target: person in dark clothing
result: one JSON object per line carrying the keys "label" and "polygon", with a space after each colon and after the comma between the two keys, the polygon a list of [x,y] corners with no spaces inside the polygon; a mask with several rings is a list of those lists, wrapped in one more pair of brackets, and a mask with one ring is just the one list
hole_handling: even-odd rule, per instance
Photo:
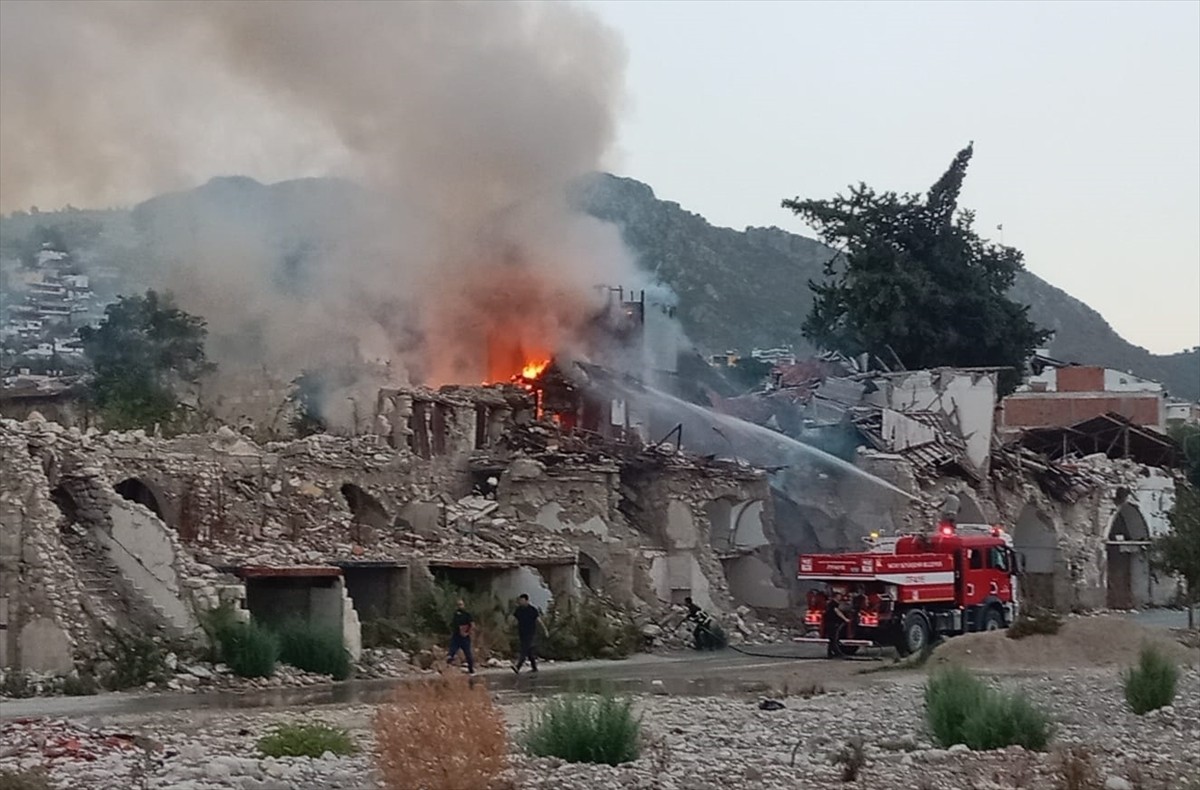
{"label": "person in dark clothing", "polygon": [[473,628],[473,616],[465,610],[465,602],[460,598],[456,603],[457,608],[452,618],[451,628],[452,632],[447,662],[452,664],[457,654],[461,650],[465,657],[468,673],[474,674],[474,663],[471,642],[471,635]]}
{"label": "person in dark clothing", "polygon": [[696,650],[701,650],[715,647],[715,641],[713,637],[708,616],[690,597],[685,597],[684,602],[688,612],[685,619],[696,623],[693,632],[694,646]]}
{"label": "person in dark clothing", "polygon": [[519,674],[520,670],[527,658],[531,667],[531,673],[537,673],[538,669],[534,646],[540,614],[539,610],[531,604],[528,594],[521,594],[518,600],[518,605],[514,613],[517,624],[518,637],[520,645],[517,663],[513,667],[514,673]]}
{"label": "person in dark clothing", "polygon": [[828,641],[827,652],[827,658],[839,658],[843,656],[839,641],[841,635],[850,620],[842,610],[841,605],[840,594],[831,591],[823,618],[823,623]]}

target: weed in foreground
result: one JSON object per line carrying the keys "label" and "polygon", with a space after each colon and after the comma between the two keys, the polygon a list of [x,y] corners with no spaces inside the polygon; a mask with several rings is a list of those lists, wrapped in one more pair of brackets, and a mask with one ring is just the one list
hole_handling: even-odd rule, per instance
{"label": "weed in foreground", "polygon": [[1135,714],[1141,715],[1171,704],[1174,698],[1178,681],[1179,671],[1175,664],[1156,647],[1152,645],[1145,645],[1141,650],[1138,664],[1123,673],[1124,691],[1127,702]]}
{"label": "weed in foreground", "polygon": [[925,697],[927,722],[935,739],[945,747],[961,743],[974,750],[988,750],[1014,745],[1037,751],[1044,750],[1053,735],[1053,728],[1047,716],[1020,693],[1007,693],[991,689],[963,668],[949,667],[933,674],[926,684]]}
{"label": "weed in foreground", "polygon": [[834,758],[833,763],[841,766],[841,781],[846,782],[851,782],[857,779],[861,770],[866,764],[865,748],[863,739],[860,735],[848,740],[843,747]]}
{"label": "weed in foreground", "polygon": [[417,682],[398,689],[392,702],[380,707],[374,718],[377,763],[385,787],[391,790],[493,790],[503,785],[507,766],[508,743],[503,717],[484,685],[457,673],[450,673],[432,680]]}
{"label": "weed in foreground", "polygon": [[570,695],[550,700],[534,716],[524,735],[525,747],[532,755],[546,757],[553,756],[570,762],[597,763],[616,765],[637,759],[640,749],[641,719],[633,714],[631,700],[620,700],[608,694],[595,695]]}
{"label": "weed in foreground", "polygon": [[270,757],[320,757],[327,752],[342,756],[354,754],[359,750],[347,731],[319,722],[306,722],[304,723],[287,723],[274,726],[271,732],[258,740],[256,746],[263,755]]}
{"label": "weed in foreground", "polygon": [[1099,774],[1093,762],[1091,753],[1083,746],[1075,746],[1063,750],[1057,755],[1056,764],[1057,790],[1098,790],[1102,786]]}

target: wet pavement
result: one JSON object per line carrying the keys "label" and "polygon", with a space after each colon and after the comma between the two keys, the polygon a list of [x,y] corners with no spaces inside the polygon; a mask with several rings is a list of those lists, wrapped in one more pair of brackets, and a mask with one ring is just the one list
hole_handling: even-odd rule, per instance
{"label": "wet pavement", "polygon": [[[542,664],[542,671],[534,675],[526,670],[518,677],[507,667],[479,671],[478,676],[501,696],[537,696],[576,690],[606,689],[620,693],[658,693],[680,695],[766,694],[787,684],[793,690],[809,685],[831,687],[863,684],[861,669],[878,665],[878,658],[864,657],[843,661],[825,661],[821,646],[780,645],[753,647],[755,656],[728,650],[711,653],[682,652],[663,655],[639,654],[624,660]],[[143,714],[197,709],[218,710],[307,707],[378,703],[387,700],[397,686],[426,676],[417,674],[409,678],[357,680],[306,687],[291,687],[258,691],[197,693],[117,693],[86,697],[49,697],[7,701],[0,705],[0,720],[38,716],[67,717]]]}

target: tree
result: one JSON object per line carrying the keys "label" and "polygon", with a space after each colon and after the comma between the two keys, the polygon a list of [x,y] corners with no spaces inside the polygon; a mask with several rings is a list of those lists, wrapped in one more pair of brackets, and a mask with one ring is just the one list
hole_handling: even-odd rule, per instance
{"label": "tree", "polygon": [[1032,351],[1050,336],[1027,319],[1028,309],[1005,296],[1023,265],[1023,254],[1016,249],[984,241],[973,229],[974,213],[958,207],[959,194],[974,147],[970,145],[958,153],[948,169],[924,197],[914,194],[878,193],[863,183],[830,200],[785,200],[782,204],[809,223],[825,243],[842,250],[825,265],[826,283],[808,283],[816,298],[802,326],[804,336],[821,346],[855,356],[865,352],[890,363],[897,360],[910,369],[942,366],[1011,368],[1000,376],[1002,393],[1014,388]]}
{"label": "tree", "polygon": [[150,427],[157,423],[168,425],[177,414],[179,405],[178,390],[183,385],[196,382],[200,376],[213,368],[206,358],[204,343],[207,333],[204,321],[176,307],[170,295],[149,290],[142,296],[123,296],[105,308],[105,316],[99,328],[83,327],[79,332],[85,354],[92,366],[93,376],[89,396],[103,415],[106,426],[115,428]]}
{"label": "tree", "polygon": [[1187,424],[1181,424],[1168,429],[1168,435],[1180,445],[1184,458],[1184,470],[1190,484],[1200,491],[1200,426]]}
{"label": "tree", "polygon": [[1175,503],[1169,515],[1170,530],[1167,534],[1157,538],[1154,543],[1155,564],[1159,570],[1179,575],[1185,580],[1189,630],[1195,627],[1194,609],[1200,601],[1200,493],[1188,484],[1181,482],[1176,485]]}

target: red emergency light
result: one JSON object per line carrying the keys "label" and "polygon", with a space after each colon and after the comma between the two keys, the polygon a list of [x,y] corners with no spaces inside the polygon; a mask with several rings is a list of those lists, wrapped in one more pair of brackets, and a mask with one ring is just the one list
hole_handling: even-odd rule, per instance
{"label": "red emergency light", "polygon": [[939,523],[939,533],[944,536],[950,536],[955,534],[955,527],[953,522],[947,520]]}

